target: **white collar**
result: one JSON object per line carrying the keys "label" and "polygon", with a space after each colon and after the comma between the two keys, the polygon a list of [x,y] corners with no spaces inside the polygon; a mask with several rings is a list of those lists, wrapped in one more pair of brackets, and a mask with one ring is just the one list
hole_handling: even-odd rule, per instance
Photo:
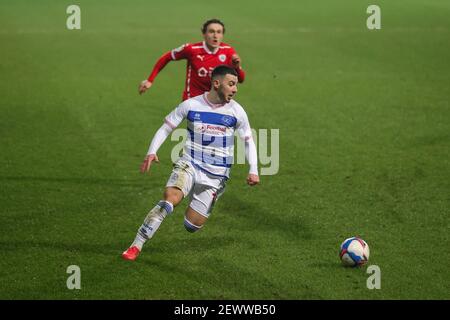
{"label": "white collar", "polygon": [[203,98],[208,105],[213,109],[214,109],[225,106],[228,103],[218,104],[214,104],[208,100],[207,96],[207,92],[206,91],[203,95]]}
{"label": "white collar", "polygon": [[205,41],[203,41],[203,47],[205,51],[209,54],[216,54],[220,48],[220,46],[213,51],[215,52],[210,51],[208,47],[207,46]]}

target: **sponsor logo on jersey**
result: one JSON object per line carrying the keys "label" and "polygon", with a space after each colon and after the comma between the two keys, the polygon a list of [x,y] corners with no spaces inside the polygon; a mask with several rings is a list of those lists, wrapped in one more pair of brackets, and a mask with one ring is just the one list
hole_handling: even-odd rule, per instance
{"label": "sponsor logo on jersey", "polygon": [[195,133],[199,133],[213,135],[226,135],[227,131],[227,128],[223,126],[216,125],[202,124],[194,124],[194,131]]}
{"label": "sponsor logo on jersey", "polygon": [[199,77],[207,77],[208,75],[208,70],[206,68],[202,67],[198,69],[198,73]]}
{"label": "sponsor logo on jersey", "polygon": [[205,132],[209,134],[217,135],[221,135],[225,134],[227,130],[226,129],[225,127],[213,125],[206,125]]}

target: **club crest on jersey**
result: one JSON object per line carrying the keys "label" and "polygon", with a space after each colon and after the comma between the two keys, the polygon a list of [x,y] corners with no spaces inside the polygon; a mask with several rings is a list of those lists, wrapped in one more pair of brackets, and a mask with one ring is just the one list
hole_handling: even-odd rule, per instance
{"label": "club crest on jersey", "polygon": [[226,116],[226,115],[222,117],[222,121],[225,125],[230,126],[232,124],[233,120],[233,118],[229,116]]}
{"label": "club crest on jersey", "polygon": [[226,55],[224,54],[220,54],[219,57],[218,57],[221,62],[225,62],[226,58]]}

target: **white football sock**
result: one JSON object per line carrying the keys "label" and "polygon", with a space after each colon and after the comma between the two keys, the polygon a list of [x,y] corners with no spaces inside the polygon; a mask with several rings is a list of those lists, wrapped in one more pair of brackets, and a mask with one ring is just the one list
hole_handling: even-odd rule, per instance
{"label": "white football sock", "polygon": [[137,246],[141,251],[145,242],[153,237],[154,234],[157,230],[164,219],[168,214],[172,213],[173,209],[173,204],[167,201],[161,200],[148,214],[145,219],[144,222],[139,229],[135,239],[131,246]]}

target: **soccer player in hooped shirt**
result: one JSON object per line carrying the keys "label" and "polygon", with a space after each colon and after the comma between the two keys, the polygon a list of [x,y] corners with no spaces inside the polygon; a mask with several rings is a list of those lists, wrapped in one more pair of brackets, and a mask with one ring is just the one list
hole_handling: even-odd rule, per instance
{"label": "soccer player in hooped shirt", "polygon": [[192,44],[185,44],[164,54],[159,59],[155,65],[149,77],[140,84],[138,93],[142,94],[151,87],[158,73],[171,61],[185,59],[187,60],[187,64],[185,86],[182,99],[185,100],[202,94],[210,89],[211,79],[211,72],[217,65],[228,65],[234,68],[237,72],[239,83],[243,82],[245,77],[245,73],[241,66],[241,59],[232,46],[222,42],[225,31],[224,23],[217,19],[212,19],[207,21],[203,25],[202,30],[204,41]]}
{"label": "soccer player in hooped shirt", "polygon": [[165,118],[164,122],[153,138],[147,154],[141,167],[141,172],[147,172],[153,162],[158,162],[157,151],[169,135],[183,120],[187,119],[188,138],[184,146],[182,155],[174,164],[171,175],[168,180],[163,197],[148,214],[140,227],[132,244],[121,256],[127,260],[135,260],[140,253],[145,242],[151,239],[163,221],[185,197],[189,197],[190,203],[185,213],[184,226],[188,232],[195,232],[202,228],[210,215],[214,204],[225,189],[225,183],[229,176],[234,150],[234,132],[237,131],[239,137],[245,141],[245,153],[250,166],[247,182],[251,187],[259,183],[257,163],[257,153],[247,115],[242,106],[232,99],[237,91],[238,75],[234,68],[227,66],[218,66],[213,70],[210,91],[183,102]]}

